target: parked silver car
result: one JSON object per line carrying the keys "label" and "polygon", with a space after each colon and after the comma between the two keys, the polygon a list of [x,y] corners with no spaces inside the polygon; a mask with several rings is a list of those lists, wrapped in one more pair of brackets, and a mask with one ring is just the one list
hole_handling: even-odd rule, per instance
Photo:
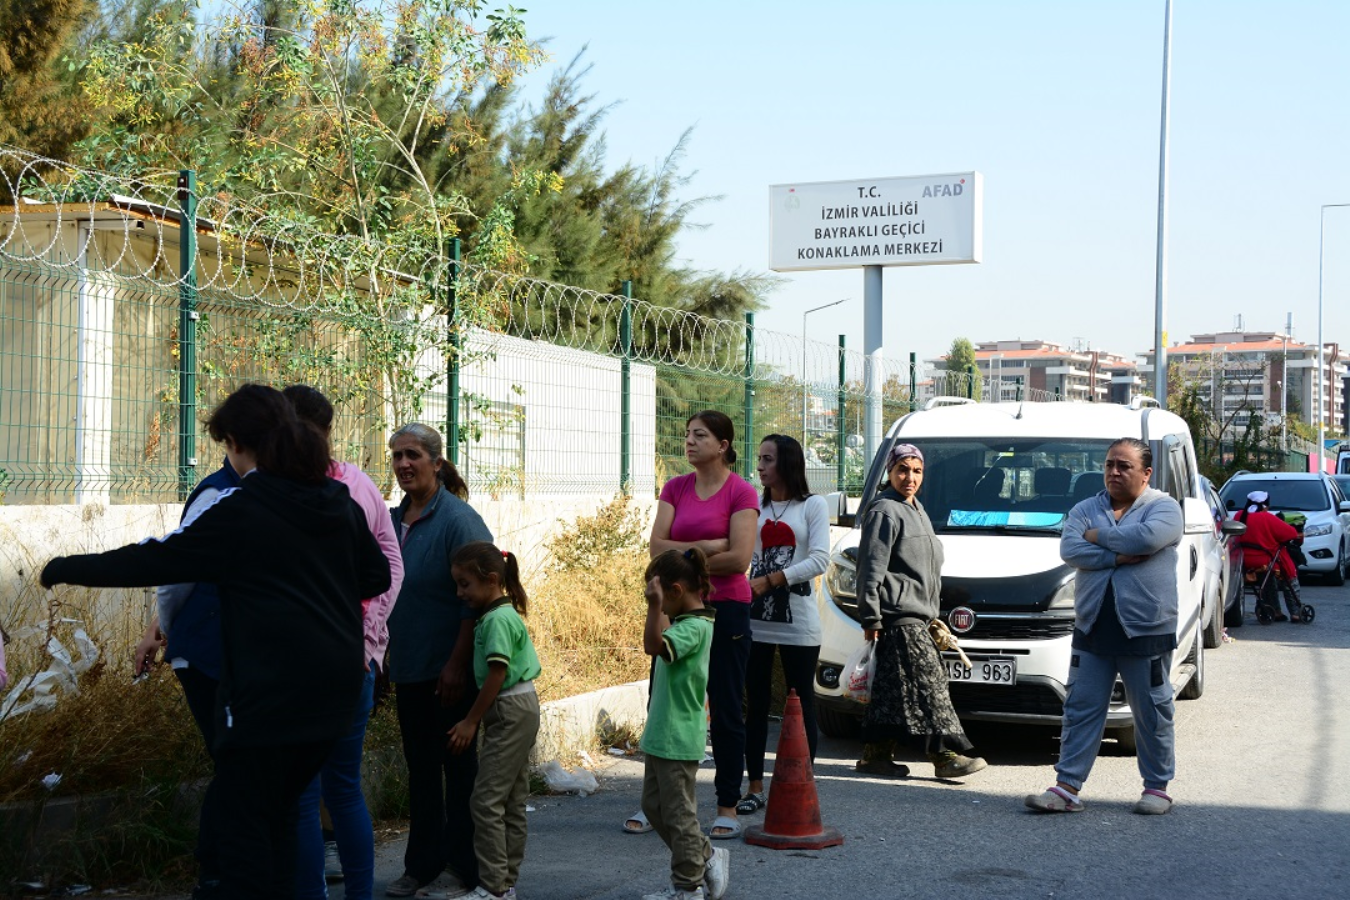
{"label": "parked silver car", "polygon": [[1205,647],[1210,648],[1218,646],[1222,637],[1222,627],[1240,627],[1243,623],[1243,551],[1240,540],[1247,526],[1228,517],[1220,494],[1209,479],[1202,476],[1201,481],[1211,512],[1216,524],[1213,544],[1208,544],[1205,558],[1212,582],[1211,595],[1220,598],[1206,624],[1204,633]]}

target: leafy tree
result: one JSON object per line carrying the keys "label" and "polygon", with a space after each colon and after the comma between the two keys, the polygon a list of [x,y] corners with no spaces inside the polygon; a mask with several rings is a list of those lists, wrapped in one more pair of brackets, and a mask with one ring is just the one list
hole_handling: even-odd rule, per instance
{"label": "leafy tree", "polygon": [[[520,10],[511,7],[482,16],[480,0],[260,0],[247,4],[228,4],[215,16],[198,23],[191,4],[173,3],[150,10],[137,40],[96,42],[82,71],[84,90],[106,119],[81,145],[83,161],[103,170],[134,172],[196,168],[206,196],[247,209],[249,241],[273,240],[279,251],[312,260],[336,259],[322,303],[354,322],[368,323],[361,333],[364,356],[381,375],[389,420],[414,415],[429,384],[414,377],[418,348],[442,346],[445,327],[436,325],[449,277],[439,263],[467,207],[461,194],[433,180],[437,171],[425,163],[478,142],[468,118],[451,114],[485,85],[505,85],[543,55],[526,37]],[[514,205],[523,197],[555,186],[545,174],[523,171],[506,180],[492,206],[479,210],[478,261],[502,270],[524,271],[527,255],[513,238]],[[497,299],[467,283],[457,297],[458,322],[465,325],[491,317]]]}
{"label": "leafy tree", "polygon": [[966,376],[972,371],[976,372],[976,376],[965,383],[965,395],[976,400],[982,399],[982,386],[976,366],[976,355],[974,347],[968,339],[963,337],[957,337],[952,341],[946,361],[946,370],[958,376]]}
{"label": "leafy tree", "polygon": [[1234,472],[1244,469],[1284,469],[1283,432],[1279,426],[1267,426],[1257,407],[1245,401],[1227,410],[1214,391],[1229,388],[1243,397],[1263,381],[1264,367],[1253,370],[1240,379],[1216,377],[1218,373],[1202,364],[1188,367],[1176,362],[1170,362],[1168,381],[1168,409],[1187,421],[1196,448],[1198,469],[1216,485],[1222,485]]}

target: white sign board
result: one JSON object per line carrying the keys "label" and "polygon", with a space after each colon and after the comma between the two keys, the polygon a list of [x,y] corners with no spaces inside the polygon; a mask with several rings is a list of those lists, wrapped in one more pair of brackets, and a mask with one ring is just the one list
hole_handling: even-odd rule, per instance
{"label": "white sign board", "polygon": [[979,263],[982,255],[982,176],[977,172],[940,175],[778,185],[770,186],[771,227],[770,270],[783,271],[851,268],[874,265],[885,266]]}

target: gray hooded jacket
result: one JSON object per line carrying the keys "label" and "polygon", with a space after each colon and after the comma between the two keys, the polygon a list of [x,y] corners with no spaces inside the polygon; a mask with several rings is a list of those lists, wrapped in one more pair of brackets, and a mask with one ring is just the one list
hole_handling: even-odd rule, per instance
{"label": "gray hooded jacket", "polygon": [[[1117,522],[1113,513],[1109,494],[1105,490],[1077,504],[1069,512],[1062,531],[1060,551],[1063,561],[1076,569],[1075,604],[1078,630],[1091,633],[1109,585],[1113,585],[1117,615],[1127,637],[1175,633],[1178,617],[1177,549],[1184,531],[1184,518],[1179,503],[1162,491],[1147,487]],[[1148,557],[1142,562],[1117,566],[1117,554]],[[1087,530],[1098,529],[1097,543],[1088,542],[1083,536]]]}
{"label": "gray hooded jacket", "polygon": [[898,493],[888,488],[880,493],[865,514],[858,553],[857,590],[861,622],[864,628],[879,628],[882,624],[904,619],[927,623],[938,616],[940,602],[941,568],[944,560],[943,549],[924,507],[916,499],[912,505],[903,501]]}

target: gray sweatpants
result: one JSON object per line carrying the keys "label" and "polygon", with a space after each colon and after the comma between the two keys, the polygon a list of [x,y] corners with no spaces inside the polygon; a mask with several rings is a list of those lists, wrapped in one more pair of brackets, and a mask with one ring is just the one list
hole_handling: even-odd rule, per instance
{"label": "gray sweatpants", "polygon": [[1065,703],[1059,762],[1056,766],[1058,781],[1080,790],[1096,759],[1104,731],[1111,693],[1118,672],[1133,714],[1137,745],[1137,764],[1145,788],[1163,791],[1175,776],[1174,707],[1172,687],[1169,678],[1172,652],[1153,657],[1121,656],[1102,656],[1074,648]]}

